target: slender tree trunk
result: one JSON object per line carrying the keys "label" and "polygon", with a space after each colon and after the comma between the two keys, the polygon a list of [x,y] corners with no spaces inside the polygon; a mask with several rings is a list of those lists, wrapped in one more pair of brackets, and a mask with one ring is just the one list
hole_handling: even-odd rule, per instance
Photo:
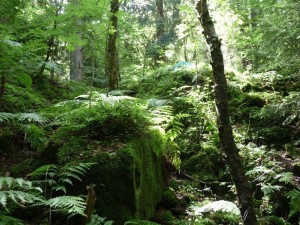
{"label": "slender tree trunk", "polygon": [[[79,81],[83,79],[83,75],[84,61],[83,47],[81,46],[76,46],[75,50],[70,54],[70,79],[73,80]],[[79,27],[76,29],[78,30],[77,34],[80,40],[81,38],[82,40],[82,33],[81,29],[82,25],[82,20],[79,18],[75,18],[75,26]],[[82,0],[69,0],[70,4],[76,5],[76,6],[80,7],[81,1]]]}
{"label": "slender tree trunk", "polygon": [[229,113],[227,95],[227,83],[224,71],[224,66],[223,57],[221,49],[221,43],[215,31],[213,22],[208,11],[207,0],[198,0],[196,4],[196,9],[199,14],[199,20],[204,30],[203,33],[209,46],[212,60],[211,64],[213,69],[214,83],[215,99],[217,114],[219,136],[222,148],[226,155],[226,160],[229,167],[232,178],[235,185],[239,202],[243,223],[246,225],[256,225],[258,224],[252,199],[253,193],[244,171],[241,158],[239,155],[239,150],[236,145],[234,140],[233,133],[229,117]]}
{"label": "slender tree trunk", "polygon": [[[45,59],[38,73],[38,77],[43,75],[44,72],[46,68],[46,63],[48,62],[52,54],[52,58],[53,56],[53,49],[55,46],[55,35],[51,35],[51,37],[49,39],[47,44],[48,48],[47,50]],[[53,4],[56,8],[55,12],[55,16],[58,17],[59,13],[60,10],[61,12],[62,6],[62,2],[58,2],[57,0],[54,1],[49,3]],[[54,32],[57,28],[57,21],[54,21],[53,24],[53,30]]]}
{"label": "slender tree trunk", "polygon": [[156,24],[156,48],[155,52],[154,61],[155,66],[158,66],[160,61],[166,61],[165,54],[165,49],[163,41],[163,39],[165,32],[165,27],[164,8],[164,1],[162,0],[156,0]]}
{"label": "slender tree trunk", "polygon": [[[39,77],[42,76],[45,70],[46,66],[46,64],[49,60],[51,56],[52,52],[52,48],[54,44],[55,37],[53,34],[48,41],[48,47],[45,59],[39,71],[37,76]],[[54,29],[56,29],[56,23],[54,23]]]}
{"label": "slender tree trunk", "polygon": [[0,85],[0,99],[4,96],[6,83],[6,76],[4,75],[1,76]]}
{"label": "slender tree trunk", "polygon": [[106,51],[106,63],[105,68],[106,74],[108,78],[108,86],[109,90],[113,90],[118,89],[119,85],[119,76],[120,78],[119,67],[118,53],[117,46],[117,39],[118,31],[117,33],[118,25],[118,18],[116,14],[119,10],[119,1],[117,0],[112,0],[111,3],[111,10],[110,8],[111,15],[110,20],[112,28],[116,31],[113,32],[108,35]]}

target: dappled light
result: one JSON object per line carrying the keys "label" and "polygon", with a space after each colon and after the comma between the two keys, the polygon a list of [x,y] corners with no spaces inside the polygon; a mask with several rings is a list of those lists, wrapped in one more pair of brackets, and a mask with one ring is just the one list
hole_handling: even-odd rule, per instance
{"label": "dappled light", "polygon": [[0,2],[0,225],[241,225],[298,225],[300,221],[300,13],[300,2],[296,0],[229,0],[129,0],[16,0]]}

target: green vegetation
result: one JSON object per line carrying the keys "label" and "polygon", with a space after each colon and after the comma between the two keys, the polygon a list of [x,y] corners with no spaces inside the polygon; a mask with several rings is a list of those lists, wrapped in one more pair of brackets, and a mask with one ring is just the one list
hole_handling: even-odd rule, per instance
{"label": "green vegetation", "polygon": [[[228,162],[234,156],[227,153],[219,134],[221,128],[220,113],[215,104],[223,104],[214,97],[218,86],[205,40],[193,1],[166,0],[124,1],[87,0],[77,1],[49,0],[16,0],[0,2],[0,225],[112,225],[209,225],[226,224],[235,225],[244,223],[239,208],[240,194],[235,182],[236,178]],[[259,225],[299,225],[300,211],[300,103],[299,23],[300,2],[293,0],[269,1],[247,0],[226,1],[222,0],[207,1],[222,48],[224,59],[230,121],[238,153],[241,158],[245,174],[253,191],[253,203]]]}

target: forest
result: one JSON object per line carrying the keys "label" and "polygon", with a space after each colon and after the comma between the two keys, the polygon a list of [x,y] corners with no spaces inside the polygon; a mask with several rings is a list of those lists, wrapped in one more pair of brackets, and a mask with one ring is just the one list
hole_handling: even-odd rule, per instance
{"label": "forest", "polygon": [[300,0],[8,0],[0,0],[0,225],[242,225],[300,225]]}

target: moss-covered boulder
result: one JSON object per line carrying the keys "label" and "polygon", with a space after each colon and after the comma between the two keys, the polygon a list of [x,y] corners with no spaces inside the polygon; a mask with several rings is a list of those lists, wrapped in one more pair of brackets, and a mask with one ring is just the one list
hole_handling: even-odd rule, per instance
{"label": "moss-covered boulder", "polygon": [[162,160],[161,149],[156,149],[162,147],[156,144],[163,140],[157,140],[158,136],[154,136],[150,134],[144,137],[140,137],[132,141],[116,152],[100,152],[94,156],[93,161],[97,163],[93,168],[89,176],[90,182],[96,184],[95,190],[97,194],[97,199],[95,208],[98,214],[107,218],[115,221],[115,224],[121,224],[133,218],[140,219],[149,219],[154,215],[156,206],[160,201],[164,185],[163,181],[162,164]]}

